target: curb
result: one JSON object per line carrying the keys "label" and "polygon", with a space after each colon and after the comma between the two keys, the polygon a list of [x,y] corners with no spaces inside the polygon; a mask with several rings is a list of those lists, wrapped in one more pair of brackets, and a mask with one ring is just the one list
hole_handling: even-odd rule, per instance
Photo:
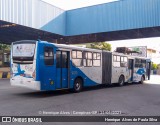
{"label": "curb", "polygon": [[0,79],[6,78],[9,79],[10,77],[10,72],[4,72],[0,71]]}

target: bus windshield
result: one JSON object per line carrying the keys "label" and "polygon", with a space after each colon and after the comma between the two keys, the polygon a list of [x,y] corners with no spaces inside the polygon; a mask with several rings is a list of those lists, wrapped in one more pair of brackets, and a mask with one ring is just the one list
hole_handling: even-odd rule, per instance
{"label": "bus windshield", "polygon": [[33,61],[35,50],[36,45],[35,42],[30,42],[32,41],[28,42],[26,42],[22,41],[24,42],[19,42],[13,43],[12,51],[13,59],[14,63],[16,61]]}

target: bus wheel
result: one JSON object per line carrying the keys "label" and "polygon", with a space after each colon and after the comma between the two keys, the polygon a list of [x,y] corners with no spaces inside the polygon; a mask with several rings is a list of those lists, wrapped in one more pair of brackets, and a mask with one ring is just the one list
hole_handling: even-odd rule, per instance
{"label": "bus wheel", "polygon": [[74,82],[74,86],[73,91],[76,92],[80,92],[82,89],[82,79],[80,78],[76,78]]}
{"label": "bus wheel", "polygon": [[143,84],[144,82],[144,76],[142,76],[141,79],[140,83]]}
{"label": "bus wheel", "polygon": [[123,86],[124,84],[124,76],[121,75],[119,78],[118,84],[120,85],[118,86]]}

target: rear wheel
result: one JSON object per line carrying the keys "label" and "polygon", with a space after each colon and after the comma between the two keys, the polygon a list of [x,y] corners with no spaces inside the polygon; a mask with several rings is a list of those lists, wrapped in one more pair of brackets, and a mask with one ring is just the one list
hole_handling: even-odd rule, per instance
{"label": "rear wheel", "polygon": [[124,84],[124,76],[121,75],[119,78],[118,84],[119,86],[123,86]]}
{"label": "rear wheel", "polygon": [[73,91],[76,92],[80,92],[82,89],[82,79],[80,78],[76,78],[74,82],[74,84]]}

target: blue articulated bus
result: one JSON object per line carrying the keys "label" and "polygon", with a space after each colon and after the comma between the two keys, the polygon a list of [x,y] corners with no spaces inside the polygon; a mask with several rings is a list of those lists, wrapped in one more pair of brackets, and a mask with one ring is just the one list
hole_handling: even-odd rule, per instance
{"label": "blue articulated bus", "polygon": [[93,49],[73,46],[71,45],[56,44],[38,40],[39,41],[29,40],[23,40],[21,41],[17,41],[12,43],[11,56],[11,76],[10,81],[11,85],[16,86],[24,87],[36,90],[53,90],[68,89],[72,89],[76,92],[81,91],[83,87],[88,86],[93,86],[101,84],[110,84],[117,83],[121,86],[123,86],[125,82],[139,82],[143,83],[143,81],[150,78],[150,68],[151,60],[143,57],[136,57],[122,54],[118,53],[114,53],[102,50]]}

